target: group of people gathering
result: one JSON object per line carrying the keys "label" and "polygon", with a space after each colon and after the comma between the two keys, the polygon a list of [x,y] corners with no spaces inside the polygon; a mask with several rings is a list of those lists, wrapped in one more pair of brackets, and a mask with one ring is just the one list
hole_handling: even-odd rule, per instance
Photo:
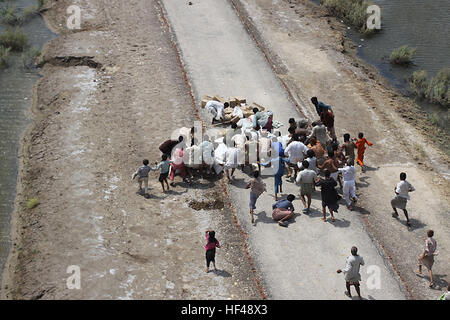
{"label": "group of people gathering", "polygon": [[[159,179],[163,192],[170,191],[169,186],[174,186],[174,179],[178,174],[186,184],[192,183],[196,172],[204,178],[225,175],[229,184],[233,183],[235,170],[240,167],[243,171],[248,167],[252,178],[246,186],[250,191],[250,216],[254,225],[254,212],[258,198],[267,190],[261,175],[261,168],[272,168],[275,202],[272,206],[272,217],[281,227],[288,227],[288,222],[294,215],[294,205],[295,195],[290,194],[284,199],[279,199],[279,194],[283,192],[283,177],[300,185],[300,199],[304,207],[303,213],[310,213],[312,196],[316,187],[321,189],[321,193],[323,221],[327,222],[327,208],[331,218],[331,223],[335,221],[334,213],[338,213],[340,197],[336,188],[339,184],[344,199],[349,210],[353,210],[358,200],[356,193],[356,174],[355,163],[365,172],[364,158],[366,147],[374,145],[360,133],[353,139],[349,133],[344,134],[342,145],[338,141],[334,126],[334,115],[332,107],[313,97],[311,101],[317,111],[318,119],[311,123],[306,119],[289,119],[288,134],[282,135],[279,129],[280,124],[273,120],[273,112],[253,108],[253,113],[245,117],[243,113],[234,121],[230,122],[231,127],[203,135],[194,128],[181,130],[178,139],[170,139],[163,142],[158,149],[162,152],[161,161],[150,167],[149,160],[144,160],[142,165],[133,175],[133,180],[138,176],[139,191],[146,195],[148,191],[148,179],[150,171],[160,171]],[[393,210],[393,217],[398,218],[397,209],[402,209],[409,226],[410,222],[406,207],[409,192],[415,189],[406,179],[406,173],[401,173],[399,182],[395,189],[395,196],[391,203]],[[224,123],[224,110],[231,107],[228,102],[223,103],[211,100],[207,102],[205,108],[213,117],[212,123],[219,122]],[[207,230],[207,273],[210,262],[214,262],[215,248],[220,247],[212,230]],[[429,249],[420,260],[420,265],[425,264],[431,272],[430,258],[423,258],[428,255],[433,257],[435,246],[432,253]],[[350,294],[349,284],[356,285],[359,296],[359,282],[354,279],[348,282],[348,294]],[[363,259],[351,258],[362,265]],[[356,255],[356,248],[352,248],[352,256]],[[344,272],[353,272],[349,266]]]}

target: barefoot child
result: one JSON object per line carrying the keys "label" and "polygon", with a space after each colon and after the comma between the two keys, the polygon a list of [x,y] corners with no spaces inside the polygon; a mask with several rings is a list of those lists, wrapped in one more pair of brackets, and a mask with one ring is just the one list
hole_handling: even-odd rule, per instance
{"label": "barefoot child", "polygon": [[169,191],[169,185],[167,180],[169,173],[170,164],[174,162],[170,160],[168,160],[168,156],[167,154],[163,154],[162,156],[162,160],[155,168],[151,168],[151,170],[155,171],[160,170],[159,182],[160,182],[164,193],[165,192],[166,192],[164,185],[164,181],[166,183],[167,187],[167,191]]}
{"label": "barefoot child", "polygon": [[219,242],[215,237],[215,231],[211,230],[208,230],[205,232],[207,243],[205,246],[206,252],[206,265],[207,263],[206,273],[210,272],[209,271],[209,267],[211,262],[213,263],[214,269],[216,271],[218,271],[216,267],[215,261],[215,257],[216,249],[221,247]]}
{"label": "barefoot child", "polygon": [[150,161],[146,159],[144,160],[143,161],[143,166],[140,167],[132,176],[132,180],[133,180],[138,176],[139,176],[138,180],[139,186],[139,192],[142,192],[142,184],[144,181],[144,193],[146,196],[148,189],[148,174],[152,169],[152,168],[148,166],[149,162]]}
{"label": "barefoot child", "polygon": [[250,212],[252,225],[254,222],[254,209],[256,209],[256,202],[260,195],[266,191],[266,187],[265,184],[260,177],[260,173],[257,170],[254,174],[254,179],[253,179],[247,184],[246,189],[251,189],[250,194]]}
{"label": "barefoot child", "polygon": [[364,154],[366,149],[366,143],[369,147],[370,146],[374,145],[365,138],[363,133],[359,133],[358,137],[360,138],[356,141],[357,151],[357,160],[356,158],[357,163],[361,166],[362,170],[362,172],[365,172],[365,167],[363,162],[364,158]]}

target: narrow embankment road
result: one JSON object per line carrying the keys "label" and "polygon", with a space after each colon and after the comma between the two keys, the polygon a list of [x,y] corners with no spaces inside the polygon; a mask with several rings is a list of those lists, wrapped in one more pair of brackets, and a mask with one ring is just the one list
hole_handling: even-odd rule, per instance
{"label": "narrow embankment road", "polygon": [[[321,222],[320,217],[320,194],[316,193],[313,202],[314,212],[308,216],[300,213],[302,207],[299,199],[294,202],[297,214],[294,221],[287,229],[281,228],[271,220],[271,206],[273,202],[273,179],[267,172],[263,172],[269,193],[263,195],[258,202],[257,207],[256,226],[251,226],[248,211],[248,190],[244,189],[245,183],[249,181],[249,177],[241,172],[236,172],[236,180],[229,190],[241,224],[248,233],[248,239],[252,254],[256,261],[270,298],[277,299],[347,299],[343,294],[345,288],[343,276],[337,274],[336,270],[343,267],[353,245],[357,246],[367,265],[361,270],[363,296],[369,299],[405,299],[404,291],[392,271],[367,233],[359,214],[341,208],[334,224]],[[232,96],[244,96],[251,102],[255,101],[267,107],[274,112],[274,119],[286,124],[282,129],[284,135],[287,129],[288,118],[301,116],[289,98],[287,92],[242,24],[229,2],[225,0],[208,0],[196,1],[191,5],[172,0],[163,2],[167,17],[175,35],[197,100],[204,94],[219,94],[225,97]],[[284,183],[284,193],[298,194],[298,189],[293,183]],[[375,280],[368,288],[367,280],[379,275],[382,286],[377,288]]]}

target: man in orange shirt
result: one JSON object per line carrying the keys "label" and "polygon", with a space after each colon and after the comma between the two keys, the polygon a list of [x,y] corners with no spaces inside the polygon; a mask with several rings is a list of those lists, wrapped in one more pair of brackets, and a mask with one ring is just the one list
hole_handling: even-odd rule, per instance
{"label": "man in orange shirt", "polygon": [[369,147],[370,146],[374,145],[365,138],[363,133],[359,133],[358,137],[360,138],[356,141],[357,151],[357,160],[356,158],[357,163],[361,166],[362,170],[362,172],[365,172],[365,166],[363,162],[364,158],[364,154],[366,149],[366,143]]}

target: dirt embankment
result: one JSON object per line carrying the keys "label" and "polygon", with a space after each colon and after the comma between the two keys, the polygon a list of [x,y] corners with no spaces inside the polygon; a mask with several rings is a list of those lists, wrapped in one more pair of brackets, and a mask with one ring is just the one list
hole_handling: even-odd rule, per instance
{"label": "dirt embankment", "polygon": [[[222,193],[213,192],[218,183],[199,179],[191,186],[180,183],[167,194],[163,194],[155,172],[150,177],[150,199],[137,195],[137,184],[131,181],[131,175],[145,157],[153,162],[160,160],[158,146],[179,127],[191,127],[197,118],[191,95],[156,1],[82,0],[75,2],[81,8],[82,30],[66,30],[66,10],[74,1],[49,1],[45,17],[48,25],[61,36],[47,45],[43,55],[42,71],[43,77],[34,88],[32,111],[33,123],[24,135],[20,156],[20,167],[16,205],[12,226],[13,247],[3,276],[2,298],[13,299],[260,299],[261,295],[242,245],[243,241],[227,199]],[[223,246],[217,254],[218,273],[205,274],[204,231],[214,227]],[[81,290],[68,290],[66,283],[68,276],[67,267],[75,264],[81,268]],[[41,204],[31,210],[25,208],[26,200],[36,196]],[[193,200],[195,209],[188,207]]]}

